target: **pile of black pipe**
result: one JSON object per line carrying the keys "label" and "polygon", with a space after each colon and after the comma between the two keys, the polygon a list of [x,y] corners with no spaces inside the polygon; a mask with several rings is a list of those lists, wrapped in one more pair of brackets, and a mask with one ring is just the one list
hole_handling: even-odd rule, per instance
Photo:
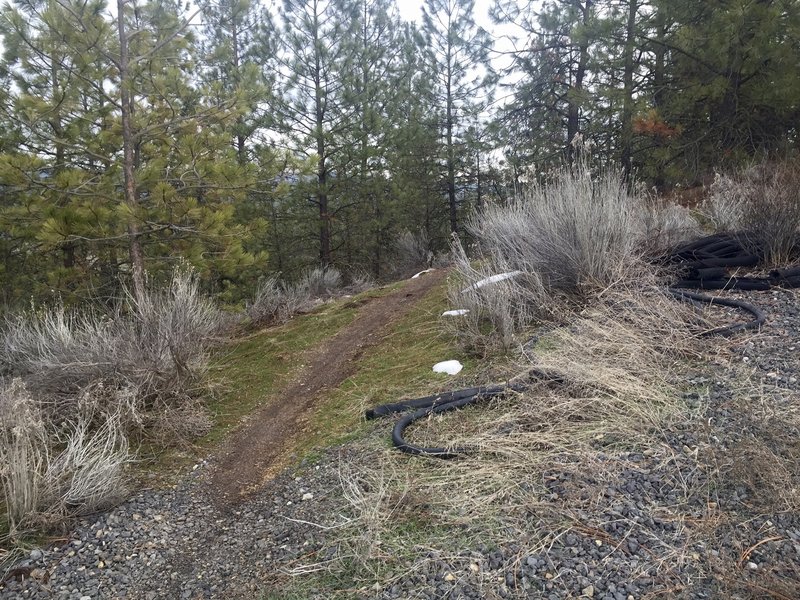
{"label": "pile of black pipe", "polygon": [[768,277],[739,277],[730,270],[757,266],[763,257],[750,251],[741,242],[748,235],[724,233],[704,237],[676,248],[664,258],[663,262],[674,265],[681,278],[668,289],[669,293],[679,300],[698,305],[716,305],[727,306],[743,310],[752,316],[752,320],[742,323],[713,329],[699,334],[705,336],[729,336],[748,329],[759,329],[767,318],[757,306],[739,300],[719,298],[686,291],[686,289],[711,290],[752,290],[765,291],[777,286],[794,288],[800,286],[800,266],[770,271]]}
{"label": "pile of black pipe", "polygon": [[678,247],[663,258],[663,262],[677,266],[681,279],[671,287],[707,290],[767,290],[775,286],[795,288],[800,286],[800,266],[770,271],[768,277],[740,277],[733,274],[730,270],[757,266],[761,261],[761,254],[750,251],[740,241],[747,238],[746,234],[735,234],[725,233],[707,236]]}
{"label": "pile of black pipe", "polygon": [[[740,242],[741,236],[729,234],[716,234],[679,246],[660,261],[675,266],[681,278],[666,291],[678,300],[698,306],[716,305],[732,307],[749,313],[752,318],[748,321],[700,332],[700,336],[730,336],[745,330],[761,328],[766,319],[765,314],[756,306],[739,300],[715,297],[688,291],[686,289],[713,290],[767,290],[775,286],[794,288],[800,287],[800,266],[773,270],[764,278],[735,276],[729,270],[757,266],[761,260],[760,256],[749,251]],[[392,442],[396,448],[406,453],[448,459],[463,455],[472,449],[463,447],[426,447],[413,444],[405,439],[404,432],[414,422],[432,415],[454,410],[481,401],[497,397],[509,392],[520,392],[529,388],[528,383],[509,383],[461,389],[430,396],[381,405],[366,411],[366,419],[372,419],[412,410],[396,422],[392,432]],[[565,384],[564,379],[551,373],[533,370],[529,375],[550,383]]]}

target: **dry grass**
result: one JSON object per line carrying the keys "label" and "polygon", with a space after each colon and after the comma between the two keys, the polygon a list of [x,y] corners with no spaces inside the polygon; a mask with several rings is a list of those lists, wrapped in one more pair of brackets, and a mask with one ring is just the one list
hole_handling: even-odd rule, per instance
{"label": "dry grass", "polygon": [[69,518],[89,513],[108,505],[124,496],[124,471],[130,460],[128,445],[119,417],[106,415],[98,426],[95,422],[96,414],[77,412],[56,428],[45,418],[40,406],[30,395],[20,380],[15,380],[0,391],[0,480],[2,484],[5,512],[11,539],[15,540],[32,528],[49,528],[61,524]]}
{"label": "dry grass", "polygon": [[[519,367],[522,372],[530,365],[562,374],[569,383],[557,385],[533,381],[530,390],[464,410],[433,417],[416,425],[407,435],[417,444],[475,448],[475,452],[455,461],[415,460],[394,451],[371,449],[379,454],[380,469],[360,469],[350,465],[343,466],[343,483],[355,517],[346,535],[350,558],[356,557],[364,584],[379,580],[388,570],[399,578],[398,563],[413,571],[432,554],[446,557],[448,549],[482,543],[491,547],[514,545],[522,556],[545,550],[569,529],[588,526],[550,504],[545,484],[548,472],[589,473],[610,485],[629,464],[623,456],[630,451],[663,453],[661,432],[671,424],[695,417],[674,385],[684,360],[697,356],[698,346],[688,327],[697,318],[692,309],[671,300],[656,288],[642,291],[611,287],[599,295],[599,302],[541,341],[547,350],[534,350]],[[464,557],[451,557],[457,565]]]}

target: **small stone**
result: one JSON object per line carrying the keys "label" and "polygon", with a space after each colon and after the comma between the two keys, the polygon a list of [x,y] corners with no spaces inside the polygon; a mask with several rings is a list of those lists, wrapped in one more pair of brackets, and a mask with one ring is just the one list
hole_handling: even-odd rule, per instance
{"label": "small stone", "polygon": [[748,562],[747,564],[747,568],[752,570],[756,570],[758,569],[758,565],[756,563],[752,562]]}
{"label": "small stone", "polygon": [[448,573],[444,576],[444,580],[448,582],[456,581],[455,580],[456,578],[455,577],[452,573]]}
{"label": "small stone", "polygon": [[480,566],[475,563],[471,563],[469,566],[470,570],[475,573],[478,573],[480,570]]}
{"label": "small stone", "polygon": [[29,556],[30,560],[35,561],[37,561],[41,559],[43,555],[41,550],[37,549],[33,549],[32,551],[31,549]]}
{"label": "small stone", "polygon": [[582,589],[582,595],[591,598],[594,596],[594,589],[593,585],[590,585]]}
{"label": "small stone", "polygon": [[595,540],[595,543],[597,547],[601,547],[603,544],[604,543],[600,540]]}
{"label": "small stone", "polygon": [[548,572],[546,573],[545,574],[545,579],[546,579],[550,580],[554,578],[554,576],[552,573]]}
{"label": "small stone", "polygon": [[303,494],[302,499],[303,501],[307,501],[313,499],[313,494],[309,492]]}

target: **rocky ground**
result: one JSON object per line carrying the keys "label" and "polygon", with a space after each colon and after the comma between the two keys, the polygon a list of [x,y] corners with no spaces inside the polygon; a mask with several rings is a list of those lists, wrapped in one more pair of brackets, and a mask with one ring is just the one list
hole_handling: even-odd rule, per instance
{"label": "rocky ground", "polygon": [[[687,375],[695,390],[687,393],[686,401],[697,406],[703,417],[663,433],[663,442],[655,451],[598,457],[598,470],[580,473],[556,463],[536,484],[547,488],[544,497],[529,507],[516,507],[530,523],[531,538],[495,545],[478,543],[444,551],[421,546],[371,585],[343,579],[304,575],[326,561],[333,566],[347,560],[339,543],[340,526],[354,516],[342,490],[339,473],[342,462],[368,467],[375,458],[356,443],[327,451],[321,458],[285,472],[240,506],[220,509],[210,498],[208,483],[213,466],[202,462],[173,489],[145,491],[106,514],[81,521],[71,535],[49,547],[32,550],[0,585],[0,599],[23,598],[329,598],[336,592],[342,598],[600,598],[608,600],[651,598],[800,598],[800,317],[800,292],[788,290],[728,293],[755,302],[768,313],[768,325],[759,333],[739,336],[708,366]],[[558,524],[546,547],[534,543],[536,528]],[[602,476],[604,459],[626,466],[612,477]],[[387,423],[377,423],[375,435],[387,435]],[[305,578],[310,582],[299,588],[288,583]],[[748,393],[742,393],[742,378],[748,379]]]}

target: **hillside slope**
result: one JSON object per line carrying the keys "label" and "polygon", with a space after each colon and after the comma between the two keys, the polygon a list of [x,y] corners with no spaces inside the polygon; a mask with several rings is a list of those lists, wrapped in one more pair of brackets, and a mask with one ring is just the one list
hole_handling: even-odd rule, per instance
{"label": "hillside slope", "polygon": [[[303,354],[309,371],[281,367],[275,388],[259,390],[254,416],[229,436],[229,454],[211,452],[173,486],[145,491],[104,515],[82,521],[75,531],[49,548],[34,551],[17,575],[0,585],[0,598],[260,598],[264,600],[458,598],[795,598],[800,596],[800,386],[800,316],[797,290],[728,294],[757,301],[771,316],[763,331],[727,341],[712,339],[674,368],[679,378],[660,391],[636,386],[636,395],[619,405],[598,389],[536,389],[421,423],[409,433],[417,440],[479,440],[481,451],[453,462],[407,456],[388,447],[389,420],[365,423],[361,417],[364,406],[503,377],[509,365],[481,363],[463,356],[439,332],[439,315],[446,306],[443,278],[432,278],[382,293],[380,299],[344,301],[288,325],[302,331],[316,321],[324,332]],[[258,368],[260,352],[265,370],[290,345],[285,328],[257,333],[227,357],[228,364],[246,355],[250,371]],[[286,422],[281,453],[258,457],[259,417],[293,400],[303,409]],[[526,353],[543,361],[565,349],[566,338],[545,334]],[[467,367],[456,379],[432,374],[432,362],[458,357]],[[311,393],[302,394],[302,383],[317,364],[338,365]],[[262,481],[223,475],[226,465],[251,466]],[[564,329],[590,350],[600,330],[588,335],[576,324]],[[229,384],[229,396],[246,396],[257,380],[242,378]],[[219,482],[230,485],[228,497],[219,494]],[[642,421],[641,429],[621,427],[626,422]],[[619,371],[634,370],[634,362],[622,362]],[[289,465],[270,479],[275,465]]]}

